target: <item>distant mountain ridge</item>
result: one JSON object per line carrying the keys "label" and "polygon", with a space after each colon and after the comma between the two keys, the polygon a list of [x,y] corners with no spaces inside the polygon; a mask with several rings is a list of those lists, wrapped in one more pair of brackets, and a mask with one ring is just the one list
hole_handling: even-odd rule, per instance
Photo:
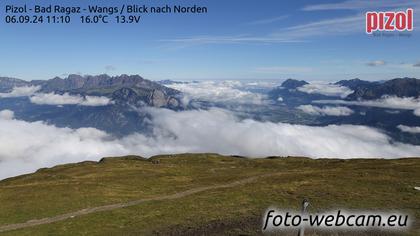
{"label": "distant mountain ridge", "polygon": [[[371,100],[380,98],[385,95],[401,97],[414,97],[418,98],[420,95],[420,80],[415,78],[397,78],[392,80],[382,81],[366,81],[358,79],[344,80],[339,81],[333,84],[335,85],[344,86],[349,88],[354,91],[345,98],[347,100]],[[307,102],[311,100],[320,99],[326,99],[325,95],[315,94],[307,94],[296,89],[310,83],[303,80],[287,79],[278,87],[273,89],[269,94],[272,99],[276,100],[280,97],[287,97],[291,98],[291,101]]]}
{"label": "distant mountain ridge", "polygon": [[[58,127],[68,127],[72,128],[91,127],[106,131],[113,135],[122,136],[136,132],[147,133],[153,133],[150,113],[143,107],[157,107],[171,109],[175,111],[193,109],[209,108],[215,106],[211,102],[205,101],[195,104],[188,103],[187,99],[183,100],[182,93],[157,82],[147,80],[137,75],[126,75],[114,76],[104,75],[90,76],[70,75],[65,78],[56,77],[50,80],[41,80],[27,81],[6,77],[0,78],[0,93],[7,93],[12,91],[14,87],[31,86],[39,86],[41,95],[60,100],[60,96],[52,96],[47,93],[63,94],[68,92],[71,96],[62,97],[65,105],[42,103],[35,103],[27,96],[0,96],[0,110],[12,110],[16,119],[32,122],[37,121],[43,121]],[[377,99],[384,95],[407,97],[419,97],[419,80],[412,78],[398,78],[392,80],[371,82],[358,79],[338,81],[335,85],[348,87],[347,91],[351,94],[344,98],[333,93],[322,93],[323,89],[331,91],[344,89],[334,86],[324,85],[318,86],[314,84],[309,86],[307,81],[288,79],[281,86],[260,93],[268,97],[266,103],[253,106],[244,113],[242,107],[238,110],[240,116],[276,122],[280,121],[299,124],[313,124],[317,125],[340,124],[360,124],[385,129],[397,139],[412,143],[420,143],[418,135],[401,133],[396,127],[401,124],[402,119],[407,126],[418,126],[418,117],[410,110],[401,110],[388,114],[384,108],[356,107],[350,107],[355,111],[352,115],[344,117],[338,116],[317,116],[306,114],[296,108],[302,105],[312,104],[316,100],[336,100],[340,99],[355,100],[362,100]],[[87,99],[87,96],[103,96],[109,98],[110,102],[104,105],[90,106],[69,103],[65,103],[69,97],[74,95],[81,96]],[[33,91],[23,89],[14,91],[16,95],[25,95],[26,90],[28,95]],[[299,88],[306,85],[310,88],[316,91],[314,92]],[[233,107],[218,105],[225,109],[237,109]],[[179,83],[172,81],[161,81],[161,83]]]}
{"label": "distant mountain ridge", "polygon": [[349,88],[353,90],[355,90],[361,87],[370,87],[375,85],[379,83],[380,82],[375,81],[371,82],[372,81],[367,81],[361,80],[357,78],[356,79],[346,80],[341,80],[333,84],[337,85],[344,86]]}
{"label": "distant mountain ridge", "polygon": [[68,78],[63,79],[59,77],[56,77],[43,83],[43,90],[61,90],[65,91],[72,90],[86,90],[98,88],[126,87],[141,87],[153,89],[157,89],[169,91],[176,93],[174,90],[163,86],[155,82],[145,79],[138,75],[128,75],[124,74],[119,76],[110,76],[106,74],[99,75],[95,76],[89,75],[83,76],[72,74],[67,77]]}
{"label": "distant mountain ridge", "polygon": [[157,107],[175,110],[181,110],[186,109],[181,102],[181,92],[171,88],[166,87],[153,81],[147,80],[138,75],[126,75],[114,76],[104,75],[90,76],[70,75],[65,78],[56,77],[49,80],[39,80],[27,81],[4,77],[0,79],[0,93],[7,93],[12,91],[14,87],[31,86],[40,86],[38,93],[48,94],[49,93],[62,94],[66,93],[83,97],[90,96],[102,96],[108,98],[113,102],[103,106],[57,105],[41,105],[32,103],[30,98],[24,96],[20,97],[3,97],[0,101],[0,110],[8,109],[13,111],[17,119],[28,121],[43,121],[61,127],[79,128],[86,127],[91,127],[106,131],[117,136],[122,136],[136,132],[140,132],[145,133],[150,132],[150,116],[141,108],[146,107]]}
{"label": "distant mountain ridge", "polygon": [[0,92],[8,92],[15,87],[29,86],[31,85],[30,82],[23,80],[15,78],[5,77],[0,77]]}
{"label": "distant mountain ridge", "polygon": [[47,93],[53,92],[60,94],[67,92],[75,94],[98,96],[105,96],[123,102],[124,98],[131,102],[136,101],[130,105],[139,105],[144,104],[157,107],[163,107],[178,108],[181,104],[179,98],[180,92],[174,89],[167,87],[155,82],[145,79],[138,75],[130,75],[110,76],[105,74],[93,76],[89,75],[84,76],[72,74],[65,78],[56,77],[49,80],[40,80],[26,81],[18,79],[4,78],[0,78],[0,92],[10,92],[14,87],[29,86],[41,86],[40,92]]}
{"label": "distant mountain ridge", "polygon": [[[363,100],[377,99],[385,95],[395,96],[400,97],[420,97],[420,80],[415,78],[397,78],[383,82],[371,82],[359,80],[360,81],[353,81],[354,85],[350,88],[354,90],[354,93],[350,94],[346,99],[351,100],[356,100],[365,99]],[[342,82],[342,86],[346,83]]]}

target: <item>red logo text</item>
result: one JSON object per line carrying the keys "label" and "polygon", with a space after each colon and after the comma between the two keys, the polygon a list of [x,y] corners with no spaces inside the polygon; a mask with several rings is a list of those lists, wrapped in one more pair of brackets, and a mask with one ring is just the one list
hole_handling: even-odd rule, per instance
{"label": "red logo text", "polygon": [[383,12],[366,12],[366,33],[370,34],[375,31],[413,31],[413,9],[409,8],[405,12],[401,11],[397,12],[389,12],[391,11]]}

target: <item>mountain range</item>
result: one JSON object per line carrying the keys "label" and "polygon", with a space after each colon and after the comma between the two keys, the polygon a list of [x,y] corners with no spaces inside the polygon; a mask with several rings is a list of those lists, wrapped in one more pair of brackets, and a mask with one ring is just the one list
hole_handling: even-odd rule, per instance
{"label": "mountain range", "polygon": [[[413,78],[399,78],[386,81],[364,81],[359,79],[343,80],[327,85],[342,89],[347,93],[345,97],[333,94],[326,94],[302,90],[303,87],[313,89],[312,84],[302,80],[288,79],[279,86],[264,92],[250,91],[254,93],[260,93],[268,96],[269,104],[249,105],[245,111],[243,105],[225,105],[208,101],[201,101],[194,100],[194,104],[185,104],[184,94],[178,90],[166,87],[175,84],[201,83],[197,81],[191,82],[181,82],[166,80],[156,82],[145,79],[138,75],[130,75],[110,76],[105,74],[96,76],[88,75],[84,76],[71,74],[65,78],[56,77],[49,80],[38,80],[28,81],[0,76],[0,110],[8,109],[13,111],[16,118],[27,121],[41,121],[61,127],[79,128],[84,127],[91,127],[103,130],[117,136],[122,136],[136,132],[148,133],[152,131],[149,113],[143,109],[147,107],[165,108],[177,111],[189,109],[207,109],[215,106],[236,112],[243,118],[248,118],[266,121],[313,125],[348,124],[368,125],[389,131],[394,138],[412,143],[420,143],[420,134],[404,133],[395,128],[403,122],[409,126],[418,126],[418,118],[409,110],[400,110],[392,113],[383,108],[350,106],[354,112],[348,116],[316,116],[305,114],[296,107],[311,104],[316,100],[343,100],[352,101],[377,99],[385,95],[401,97],[420,97],[420,80]],[[110,102],[102,105],[58,104],[34,103],[32,95],[16,96],[4,96],[4,94],[12,94],[16,87],[36,88],[36,93],[46,96],[53,95],[67,96],[86,99],[90,97],[105,98]]]}
{"label": "mountain range", "polygon": [[37,93],[46,94],[65,94],[84,97],[93,96],[105,97],[112,101],[109,105],[103,106],[86,106],[72,105],[58,106],[33,104],[29,97],[1,97],[0,110],[9,109],[14,111],[16,118],[28,121],[36,121],[41,120],[60,127],[69,127],[73,128],[92,127],[106,131],[116,135],[124,135],[138,131],[147,132],[148,126],[144,123],[148,115],[140,109],[147,107],[157,107],[178,110],[184,109],[183,105],[180,100],[181,94],[179,91],[164,86],[158,83],[145,79],[138,75],[126,75],[114,76],[104,75],[90,76],[70,75],[66,78],[62,78],[56,77],[49,80],[38,80],[28,81],[12,78],[0,77],[0,93],[8,93],[12,92],[14,88],[25,86],[38,86]]}
{"label": "mountain range", "polygon": [[52,93],[61,94],[65,93],[94,96],[104,96],[112,99],[117,102],[126,102],[132,105],[139,105],[143,103],[150,106],[159,107],[178,108],[181,106],[179,99],[180,92],[176,90],[166,87],[158,83],[145,79],[138,75],[130,75],[110,76],[105,74],[94,76],[89,75],[85,76],[72,74],[65,78],[56,77],[49,80],[39,80],[27,81],[11,78],[0,78],[0,92],[10,92],[14,87],[31,86],[40,86],[39,92],[46,93]]}
{"label": "mountain range", "polygon": [[[305,81],[301,80],[288,79],[279,86],[273,89],[268,93],[268,97],[278,105],[277,109],[283,109],[289,112],[294,112],[299,122],[290,122],[301,124],[326,126],[324,125],[339,124],[361,125],[378,128],[397,141],[419,145],[420,143],[420,133],[416,132],[409,132],[400,129],[401,125],[412,127],[419,127],[419,118],[413,110],[407,109],[403,106],[409,106],[413,107],[416,100],[420,98],[420,80],[413,78],[397,78],[384,81],[366,81],[358,79],[342,80],[335,83],[327,84],[317,88],[317,87]],[[299,112],[302,107],[310,110],[313,109],[322,109],[351,109],[349,114],[343,116],[325,115],[318,113],[318,115],[309,114],[303,111]],[[391,104],[383,104],[383,100],[379,99],[384,96],[397,97],[401,98],[399,101],[394,98],[390,100]],[[328,94],[323,92],[332,90],[345,91],[344,96]],[[334,102],[322,104],[316,102],[320,100],[339,101],[341,105],[334,104]],[[357,105],[368,101],[372,104],[373,99],[376,106],[363,106]],[[386,108],[390,105],[393,107]]]}
{"label": "mountain range", "polygon": [[413,78],[397,78],[392,80],[377,82],[373,82],[365,81],[357,79],[349,80],[343,80],[334,84],[348,87],[355,91],[346,98],[349,100],[356,100],[365,99],[363,100],[377,99],[385,95],[391,95],[399,97],[418,97],[420,94],[420,80]]}
{"label": "mountain range", "polygon": [[[383,95],[402,97],[413,97],[418,98],[420,95],[420,80],[415,78],[397,78],[392,80],[382,81],[366,81],[358,79],[342,80],[331,85],[344,86],[354,91],[345,97],[345,100],[369,100],[381,98]],[[279,97],[283,98],[287,98],[289,104],[295,104],[309,102],[313,100],[318,100],[332,98],[341,98],[338,96],[334,96],[316,93],[307,93],[298,89],[310,83],[302,80],[288,79],[268,93],[271,99],[278,100]]]}

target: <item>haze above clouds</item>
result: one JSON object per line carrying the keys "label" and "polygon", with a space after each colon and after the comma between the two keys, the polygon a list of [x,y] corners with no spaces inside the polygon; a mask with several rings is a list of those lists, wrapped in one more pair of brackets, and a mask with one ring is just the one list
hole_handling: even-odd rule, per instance
{"label": "haze above clouds", "polygon": [[30,101],[35,104],[42,105],[70,105],[93,106],[105,106],[111,104],[112,102],[108,97],[87,96],[83,97],[79,95],[71,95],[67,93],[62,94],[48,93],[38,93],[30,97]]}
{"label": "haze above clouds", "polygon": [[402,125],[398,125],[397,128],[404,132],[411,133],[415,134],[420,133],[420,127],[417,126],[413,127]]}

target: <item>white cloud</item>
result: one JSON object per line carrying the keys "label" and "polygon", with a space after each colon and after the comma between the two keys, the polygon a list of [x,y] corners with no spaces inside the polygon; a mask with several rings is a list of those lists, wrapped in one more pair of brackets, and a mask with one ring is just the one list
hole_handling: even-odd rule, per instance
{"label": "white cloud", "polygon": [[375,61],[371,61],[367,63],[366,64],[366,65],[374,67],[377,66],[381,66],[386,64],[386,62],[382,60],[377,60]]}
{"label": "white cloud", "polygon": [[87,96],[83,97],[79,95],[71,95],[68,93],[61,94],[49,93],[36,93],[42,88],[39,86],[25,86],[21,87],[14,87],[11,92],[7,93],[0,93],[0,98],[17,97],[29,97],[30,101],[35,104],[44,105],[70,105],[93,106],[103,106],[108,105],[113,103],[109,98],[105,97],[91,96]]}
{"label": "white cloud", "polygon": [[104,132],[90,128],[79,129],[75,130],[66,128],[58,128],[39,122],[28,122],[16,120],[8,120],[0,119],[0,178],[4,178],[34,171],[42,167],[49,167],[59,164],[83,161],[84,160],[98,160],[99,156],[104,156],[116,154],[124,154],[124,147],[120,146],[116,143],[105,140],[108,136]]}
{"label": "white cloud", "polygon": [[10,120],[14,118],[14,112],[10,110],[4,110],[0,111],[0,119],[6,120]]}
{"label": "white cloud", "polygon": [[258,81],[244,82],[246,81],[241,82],[239,87],[242,89],[271,89],[278,86],[279,85],[278,81],[266,81],[256,80]]}
{"label": "white cloud", "polygon": [[322,116],[348,116],[354,113],[353,110],[350,109],[346,107],[338,106],[334,107],[330,106],[325,106],[321,108],[316,106],[310,105],[302,105],[297,107],[297,109],[301,110],[306,113],[313,115]]}
{"label": "white cloud", "polygon": [[420,127],[417,126],[413,127],[402,125],[398,125],[397,128],[404,132],[406,132],[416,134],[420,133]]}
{"label": "white cloud", "polygon": [[30,101],[35,104],[44,105],[70,105],[93,106],[105,106],[110,104],[113,102],[109,98],[105,97],[88,96],[84,97],[77,95],[71,95],[67,93],[62,94],[48,93],[38,93],[30,97]]}
{"label": "white cloud", "polygon": [[201,81],[199,82],[176,84],[167,85],[167,86],[183,92],[187,99],[185,100],[195,99],[207,101],[228,103],[249,104],[263,104],[266,97],[264,95],[247,91],[246,92],[245,88],[250,85],[246,84],[245,85],[238,81]]}
{"label": "white cloud", "polygon": [[117,140],[106,133],[92,128],[73,129],[65,128],[59,128],[40,122],[27,122],[14,119],[0,119],[0,178],[3,178],[34,171],[39,168],[87,160],[98,160],[105,156],[115,156],[135,154],[147,157],[158,154],[194,152],[215,152],[223,154],[234,154],[255,157],[261,157],[274,155],[285,156],[299,156],[337,158],[369,158],[376,157],[391,158],[417,156],[420,152],[420,146],[392,142],[388,136],[376,129],[363,126],[343,125],[333,125],[322,127],[316,127],[281,123],[261,122],[253,120],[240,120],[227,110],[213,109],[206,111],[200,110],[177,112],[164,109],[149,108],[145,110],[151,114],[154,127],[153,137],[147,137],[141,134],[134,134]]}
{"label": "white cloud", "polygon": [[17,97],[23,97],[30,96],[34,94],[42,88],[39,86],[23,86],[21,87],[14,87],[11,92],[7,93],[0,93],[0,98]]}
{"label": "white cloud", "polygon": [[330,96],[335,96],[343,98],[347,97],[349,94],[353,93],[353,90],[349,89],[348,87],[337,85],[332,84],[316,83],[310,83],[312,84],[307,84],[301,87],[297,88],[297,90],[310,94],[320,94]]}
{"label": "white cloud", "polygon": [[414,115],[420,116],[420,98],[408,97],[385,96],[382,97],[382,98],[374,100],[349,101],[341,100],[324,100],[314,101],[314,103],[323,104],[334,104],[351,105],[360,106],[375,107],[395,109],[414,110]]}
{"label": "white cloud", "polygon": [[30,101],[35,104],[44,105],[42,104],[49,105],[73,105],[81,103],[83,101],[83,97],[70,95],[68,93],[64,93],[63,95],[52,93],[39,93],[34,96],[30,97]]}
{"label": "white cloud", "polygon": [[250,43],[264,43],[262,44],[271,43],[295,43],[304,42],[308,38],[315,36],[346,35],[359,32],[364,32],[364,21],[365,19],[363,14],[358,14],[344,17],[322,20],[293,26],[282,29],[278,31],[257,36],[247,34],[243,35],[217,36],[212,35],[200,36],[194,36],[183,38],[161,40],[162,42],[183,44],[185,46],[208,44],[227,44]]}
{"label": "white cloud", "polygon": [[87,106],[104,106],[109,105],[113,103],[109,98],[102,96],[86,96],[82,102],[78,105]]}
{"label": "white cloud", "polygon": [[400,111],[398,110],[385,110],[386,113],[391,114],[400,114]]}

